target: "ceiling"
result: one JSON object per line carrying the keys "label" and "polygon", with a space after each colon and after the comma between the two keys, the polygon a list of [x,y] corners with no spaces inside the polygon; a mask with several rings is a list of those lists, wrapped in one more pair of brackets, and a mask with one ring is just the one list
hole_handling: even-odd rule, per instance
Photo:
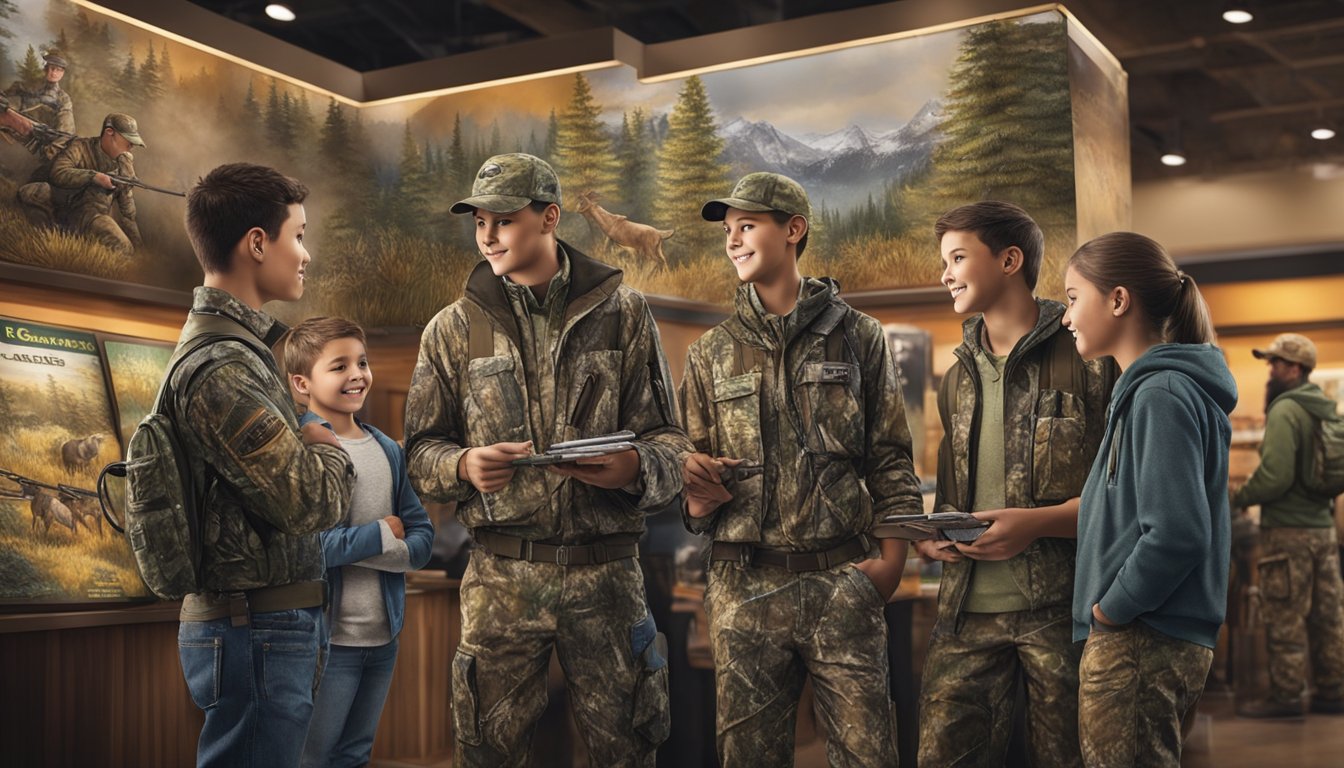
{"label": "ceiling", "polygon": [[[1064,3],[1120,60],[1129,75],[1133,173],[1135,181],[1190,175],[1209,176],[1306,164],[1344,164],[1344,0],[1248,0],[1239,4],[1217,0],[1074,0]],[[191,0],[202,7],[362,72],[611,25],[645,43],[656,43],[879,3],[868,0],[291,0],[299,19],[288,24],[267,18],[261,0]],[[1249,7],[1255,18],[1242,26],[1228,23],[1220,16],[1229,4]],[[1159,155],[1178,146],[1190,161],[1179,169],[1161,165]],[[1326,142],[1311,138],[1311,129],[1326,124],[1340,133]]]}

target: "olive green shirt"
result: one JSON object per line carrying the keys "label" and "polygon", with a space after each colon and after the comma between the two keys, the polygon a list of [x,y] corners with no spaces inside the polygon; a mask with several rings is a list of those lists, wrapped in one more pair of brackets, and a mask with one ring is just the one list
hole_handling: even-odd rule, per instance
{"label": "olive green shirt", "polygon": [[[976,368],[981,384],[981,419],[977,445],[975,493],[971,512],[1002,509],[1006,507],[1004,433],[1004,372],[1007,356],[995,355],[982,347],[975,349]],[[1008,560],[996,561],[978,560],[973,563],[970,584],[963,609],[969,613],[999,613],[1029,609],[1029,602],[1015,582]]]}

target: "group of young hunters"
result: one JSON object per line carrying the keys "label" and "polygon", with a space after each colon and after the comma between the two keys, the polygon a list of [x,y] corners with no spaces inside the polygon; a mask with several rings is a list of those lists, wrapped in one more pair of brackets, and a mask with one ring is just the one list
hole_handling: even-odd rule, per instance
{"label": "group of young hunters", "polygon": [[[207,478],[201,591],[184,600],[178,645],[187,685],[206,716],[197,751],[200,766],[365,765],[392,677],[405,603],[404,573],[426,564],[434,532],[420,499],[452,503],[475,543],[461,586],[461,639],[451,663],[454,766],[526,766],[555,651],[592,766],[651,766],[670,726],[667,649],[650,613],[637,553],[646,515],[680,501],[686,528],[708,538],[706,607],[715,672],[718,759],[723,766],[792,766],[798,696],[810,678],[830,766],[897,766],[884,608],[902,576],[908,543],[873,535],[884,516],[924,512],[898,373],[881,324],[846,304],[835,281],[801,274],[812,209],[801,185],[777,173],[752,173],[700,210],[708,226],[722,226],[726,254],[740,282],[732,315],[690,345],[682,383],[674,390],[651,309],[618,271],[556,238],[563,198],[555,171],[539,157],[511,153],[487,159],[453,213],[472,217],[481,257],[459,298],[425,327],[406,405],[404,448],[358,418],[373,379],[360,326],[338,318],[310,318],[286,333],[281,363],[263,352],[287,332],[261,306],[301,298],[306,268],[304,186],[268,167],[236,163],[215,168],[189,191],[186,225],[205,274],[190,311],[231,321],[255,343],[213,343],[174,369],[172,411],[197,476]],[[974,542],[929,539],[912,544],[922,558],[943,562],[936,621],[921,679],[919,765],[1001,766],[1017,719],[1032,766],[1178,766],[1183,725],[1201,694],[1225,611],[1229,560],[1228,419],[1238,396],[1198,289],[1154,240],[1116,231],[1085,243],[1066,263],[1066,304],[1033,296],[1043,263],[1043,233],[1025,210],[1005,202],[974,202],[940,216],[934,234],[953,308],[969,319],[937,396],[942,431],[934,511],[970,513],[990,525]],[[558,463],[533,461],[553,444],[628,432],[629,449]],[[1025,681],[1025,716],[1015,716],[1018,680]]]}

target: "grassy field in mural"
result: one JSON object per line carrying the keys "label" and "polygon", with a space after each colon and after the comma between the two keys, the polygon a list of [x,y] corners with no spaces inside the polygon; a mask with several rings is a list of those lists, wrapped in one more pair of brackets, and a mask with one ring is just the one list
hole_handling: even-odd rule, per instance
{"label": "grassy field in mural", "polygon": [[11,180],[0,177],[0,243],[4,243],[5,260],[26,265],[116,280],[126,280],[132,278],[132,261],[88,237],[47,227],[35,227],[27,222],[19,205],[15,200],[15,186]]}
{"label": "grassy field in mural", "polygon": [[119,427],[123,445],[128,444],[131,435],[135,428],[154,406],[154,400],[173,350],[172,346],[122,342],[109,340],[104,345],[119,418]]}

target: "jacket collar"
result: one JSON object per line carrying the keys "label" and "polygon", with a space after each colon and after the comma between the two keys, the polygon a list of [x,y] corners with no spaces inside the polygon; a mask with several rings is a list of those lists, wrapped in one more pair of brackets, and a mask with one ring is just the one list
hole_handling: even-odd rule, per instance
{"label": "jacket collar", "polygon": [[[764,344],[769,347],[786,346],[800,333],[816,325],[814,330],[825,335],[835,326],[833,320],[844,314],[845,308],[839,297],[839,285],[830,278],[817,278],[803,277],[799,299],[793,311],[781,318],[767,314],[755,294],[754,286],[749,283],[739,286],[735,299],[735,312],[728,324],[728,330],[742,342]],[[778,324],[779,330],[771,326]]]}
{"label": "jacket collar", "polygon": [[[1064,306],[1060,303],[1049,299],[1037,298],[1036,301],[1039,308],[1038,319],[1032,331],[1020,339],[1008,356],[1009,362],[1020,357],[1050,338],[1062,328],[1061,320],[1065,311]],[[984,316],[977,314],[963,322],[963,347],[967,353],[972,354],[980,347],[984,332]]]}
{"label": "jacket collar", "polygon": [[262,311],[252,309],[229,293],[220,289],[204,286],[199,286],[194,289],[193,296],[192,313],[198,313],[222,315],[237,322],[252,333],[268,347],[273,347],[288,330],[287,326]]}

